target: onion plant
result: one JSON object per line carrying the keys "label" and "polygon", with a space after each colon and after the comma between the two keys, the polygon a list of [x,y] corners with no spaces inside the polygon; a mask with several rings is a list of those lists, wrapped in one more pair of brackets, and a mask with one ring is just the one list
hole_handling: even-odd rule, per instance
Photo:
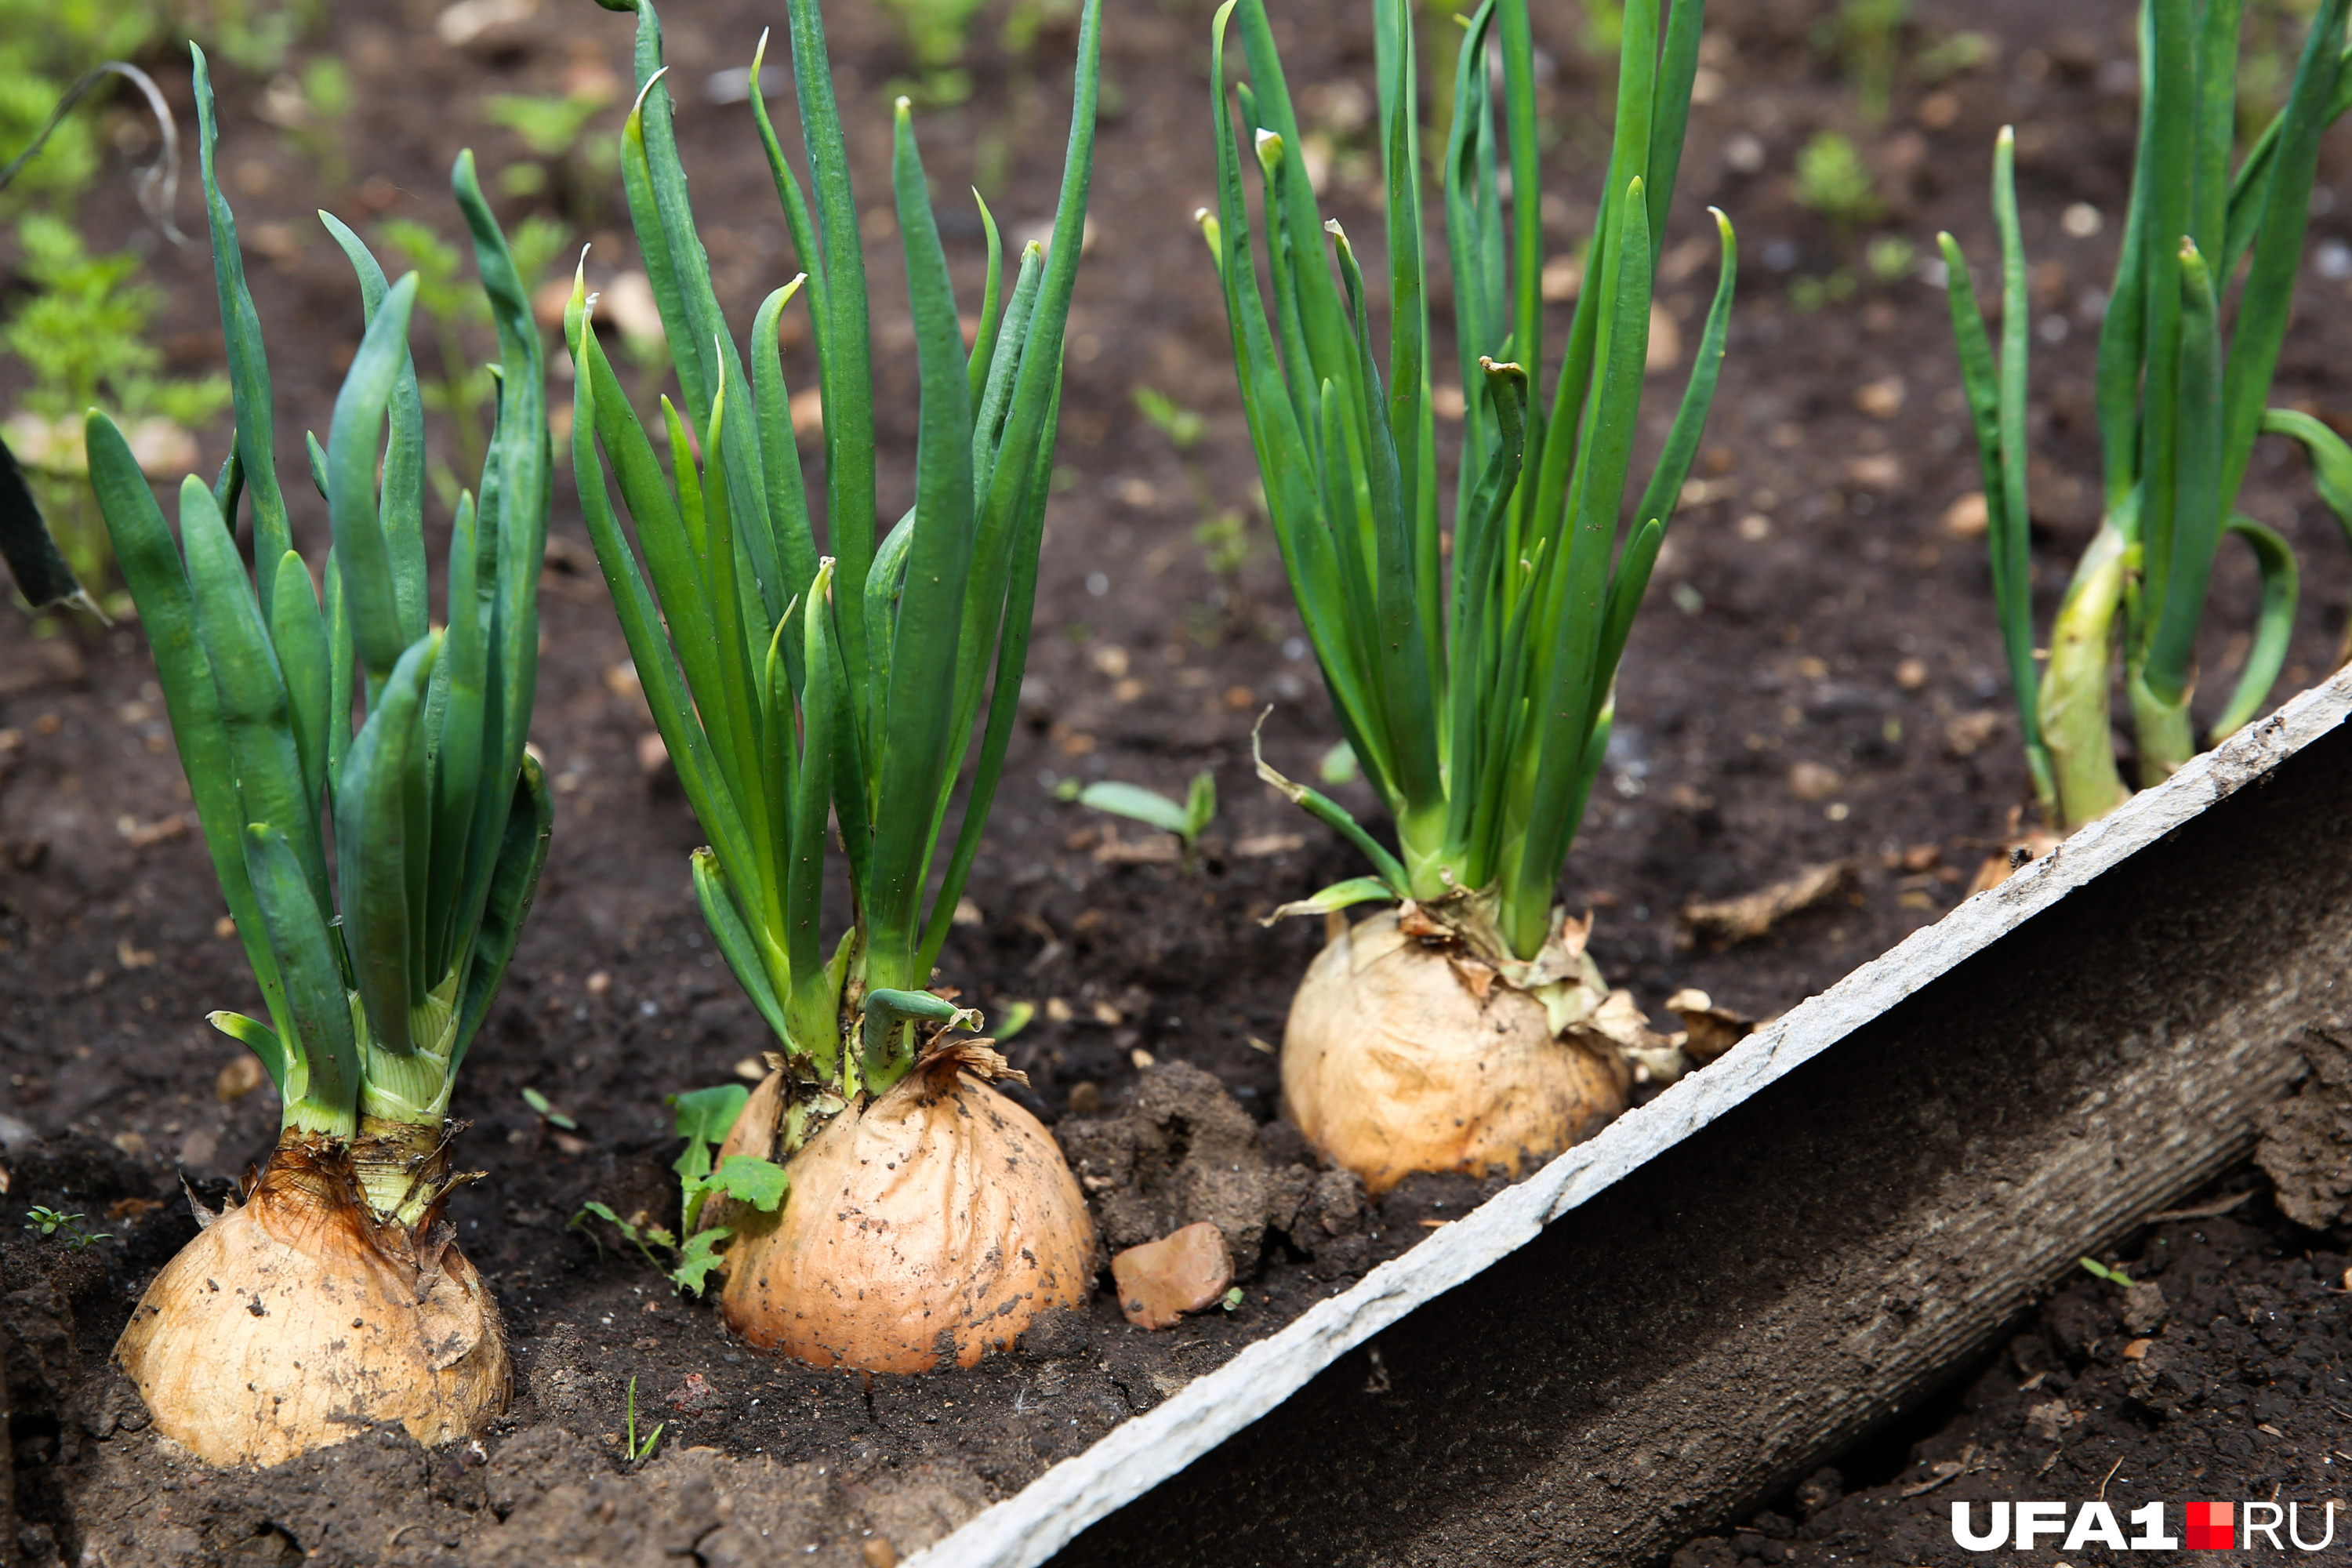
{"label": "onion plant", "polygon": [[[1440,196],[1465,411],[1448,531],[1442,510],[1412,10],[1402,0],[1373,0],[1385,195],[1388,366],[1377,362],[1364,268],[1346,233],[1320,217],[1263,0],[1227,0],[1214,21],[1214,79],[1222,84],[1228,26],[1238,17],[1247,77],[1215,115],[1220,202],[1202,225],[1223,280],[1242,395],[1283,563],[1349,745],[1396,826],[1393,854],[1327,795],[1260,767],[1271,782],[1353,841],[1375,869],[1296,907],[1329,911],[1369,900],[1400,900],[1513,985],[1548,996],[1552,1033],[1578,1017],[1582,933],[1555,904],[1555,891],[1612,731],[1615,671],[1710,407],[1725,342],[1735,268],[1734,235],[1720,212],[1721,276],[1677,416],[1630,517],[1627,513],[1660,240],[1670,210],[1697,56],[1702,4],[1634,0],[1624,10],[1613,140],[1586,275],[1546,398],[1543,237],[1533,47],[1527,0],[1485,0],[1469,17],[1457,64]],[[1263,185],[1261,225],[1254,230],[1242,175],[1245,134]],[[1298,1113],[1304,1079],[1297,1080],[1286,1051],[1286,1090]],[[1389,1127],[1373,1139],[1392,1152],[1404,1135]]]}
{"label": "onion plant", "polygon": [[[742,350],[719,309],[674,142],[655,8],[636,4],[638,100],[624,128],[622,166],[631,215],[671,346],[681,408],[663,398],[661,429],[644,428],[597,341],[584,282],[576,284],[566,331],[575,362],[573,457],[592,538],[653,713],[709,846],[693,856],[694,886],[720,952],[778,1041],[777,1068],[742,1112],[721,1154],[772,1157],[824,1194],[767,1211],[717,1201],[699,1218],[742,1228],[730,1244],[724,1310],[741,1332],[809,1358],[898,1370],[932,1364],[945,1331],[966,1361],[1013,1335],[1034,1311],[1085,1298],[1091,1237],[1075,1185],[1042,1127],[979,1080],[1003,1066],[984,1046],[944,1037],[980,1017],[928,987],[975,857],[1012,731],[1026,652],[1060,389],[1062,350],[1088,192],[1098,50],[1098,4],[1087,5],[1080,35],[1074,120],[1051,247],[1026,247],[1007,290],[993,218],[981,207],[990,253],[976,342],[967,354],[907,100],[895,110],[894,205],[908,271],[919,404],[913,507],[877,542],[877,415],[860,222],[815,0],[788,5],[801,135],[813,193],[786,157],[759,87],[766,40],[753,58],[750,102],[803,274],[765,297]],[[797,299],[810,310],[824,421],[823,553],[793,437],[778,329]],[[904,1134],[901,1154],[871,1161],[852,1206],[892,1215],[882,1254],[862,1255],[876,1227],[845,1222],[833,1154]],[[822,899],[836,832],[851,896],[851,925],[827,953],[821,941]],[[976,724],[982,728],[961,825],[946,827]],[[635,549],[606,498],[606,461],[635,528]],[[1013,1245],[1004,1226],[1043,1227]]]}
{"label": "onion plant", "polygon": [[[2113,738],[2109,705],[2119,651],[2142,785],[2163,781],[2198,752],[2190,710],[2198,676],[2195,650],[2220,542],[2231,535],[2249,547],[2262,577],[2262,601],[2242,673],[2207,732],[2210,742],[2238,730],[2264,708],[2287,653],[2298,589],[2297,562],[2284,538],[2235,507],[2256,438],[2268,432],[2299,440],[2313,458],[2321,495],[2352,531],[2352,449],[2306,415],[2264,407],[2293,309],[2322,132],[2352,104],[2352,73],[2345,70],[2346,0],[2321,0],[2287,101],[2231,171],[2242,0],[2143,0],[2139,26],[2142,101],[2129,205],[2098,347],[2095,402],[2105,467],[2102,522],[2064,592],[2049,640],[2046,669],[2037,668],[2032,602],[2026,426],[2030,311],[2010,130],[1995,144],[1993,199],[2000,240],[2000,342],[1996,352],[1958,242],[1940,235],[1958,356],[1983,472],[1994,596],[2034,794],[2050,826],[2073,829],[2127,799]],[[2222,305],[2242,262],[2246,271],[2225,342]]]}
{"label": "onion plant", "polygon": [[[457,507],[439,628],[428,595],[422,498],[425,429],[407,338],[415,279],[390,282],[355,234],[321,215],[357,272],[367,327],[337,399],[326,444],[309,437],[310,468],[333,526],[319,573],[294,545],[279,481],[270,373],[230,210],[215,180],[215,111],[205,58],[194,63],[204,182],[236,418],[235,448],[214,486],[191,475],[180,488],[177,542],[114,422],[93,410],[86,425],[91,475],[108,530],[149,642],[210,858],[262,998],[264,1018],[221,1010],[210,1021],[257,1054],[282,1097],[282,1135],[242,1206],[217,1217],[152,1283],[117,1349],[165,1432],[215,1462],[271,1462],[394,1418],[428,1442],[460,1435],[504,1401],[508,1365],[495,1306],[437,1220],[450,1187],[450,1089],[509,961],[544,858],[551,805],[526,748],[540,641],[536,601],[551,484],[541,353],[524,289],[466,153],[452,176],[499,333],[499,420],[478,491]],[[250,513],[255,564],[249,578],[234,534],[241,506]]]}

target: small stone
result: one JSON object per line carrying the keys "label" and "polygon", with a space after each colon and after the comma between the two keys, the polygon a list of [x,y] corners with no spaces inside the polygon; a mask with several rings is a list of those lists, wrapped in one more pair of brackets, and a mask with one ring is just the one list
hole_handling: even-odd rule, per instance
{"label": "small stone", "polygon": [[2024,1425],[2028,1435],[2044,1443],[2058,1443],[2063,1432],[2075,1424],[2078,1415],[2061,1398],[2031,1405],[2026,1412]]}
{"label": "small stone", "polygon": [[2122,1321],[2126,1332],[2136,1337],[2143,1337],[2155,1333],[2162,1325],[2168,1312],[2168,1304],[2160,1285],[2153,1282],[2143,1282],[2130,1287],[2124,1295]]}
{"label": "small stone", "polygon": [[1905,691],[1916,691],[1926,685],[1929,677],[1929,671],[1925,661],[1916,658],[1906,658],[1898,662],[1895,673],[1895,684]]}
{"label": "small stone", "polygon": [[1906,479],[1904,467],[1900,459],[1892,454],[1876,454],[1851,458],[1843,467],[1844,486],[1852,489],[1886,493],[1897,491],[1903,488]]}
{"label": "small stone", "polygon": [[1090,1080],[1082,1080],[1072,1085],[1067,1097],[1067,1104],[1070,1114],[1079,1116],[1092,1116],[1099,1113],[1102,1108],[1101,1086]]}
{"label": "small stone", "polygon": [[1216,1304],[1232,1284],[1233,1263],[1223,1235],[1216,1225],[1204,1221],[1184,1226],[1166,1237],[1119,1252],[1112,1263],[1121,1310],[1129,1321],[1150,1331],[1173,1327],[1185,1313],[1203,1310]]}
{"label": "small stone", "polygon": [[866,1538],[862,1545],[861,1555],[866,1568],[894,1568],[898,1562],[898,1556],[892,1542],[887,1536],[877,1535]]}
{"label": "small stone", "polygon": [[1681,331],[1674,317],[1654,301],[1650,311],[1649,331],[1645,352],[1645,374],[1655,374],[1673,369],[1682,358],[1683,345]]}
{"label": "small stone", "polygon": [[2003,722],[2001,714],[1996,710],[1982,710],[1954,717],[1946,724],[1944,739],[1947,753],[1956,759],[1966,759],[1990,743],[2001,732]]}
{"label": "small stone", "polygon": [[1854,405],[1859,411],[1874,419],[1885,420],[1893,418],[1904,406],[1906,387],[1901,377],[1890,375],[1864,384],[1854,394]]}
{"label": "small stone", "polygon": [[657,795],[663,795],[680,787],[672,760],[662,736],[656,731],[646,731],[635,742],[635,757],[640,775],[649,790]]}
{"label": "small stone", "polygon": [[1841,776],[1832,768],[1814,761],[1798,762],[1789,770],[1788,784],[1790,790],[1798,799],[1810,803],[1818,803],[1828,800],[1839,791],[1843,784]]}
{"label": "small stone", "polygon": [[221,1068],[215,1078],[215,1089],[216,1100],[224,1103],[234,1102],[259,1088],[265,1079],[264,1068],[258,1058],[249,1053],[237,1056]]}
{"label": "small stone", "polygon": [[1989,509],[1985,492],[1979,490],[1961,495],[1947,508],[1941,517],[1941,527],[1948,535],[1958,539],[1971,540],[1983,537],[1989,529]]}

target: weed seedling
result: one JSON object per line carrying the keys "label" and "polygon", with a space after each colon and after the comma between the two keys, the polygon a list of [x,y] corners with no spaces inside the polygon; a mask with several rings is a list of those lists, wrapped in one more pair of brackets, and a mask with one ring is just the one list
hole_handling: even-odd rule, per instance
{"label": "weed seedling", "polygon": [[1799,153],[1796,166],[1795,199],[1802,205],[1823,215],[1847,238],[1854,229],[1876,218],[1882,210],[1872,174],[1852,140],[1836,132],[1825,131],[1816,133]]}
{"label": "weed seedling", "polygon": [[555,1109],[545,1096],[536,1089],[525,1087],[520,1090],[521,1098],[544,1124],[570,1131],[577,1131],[578,1123],[572,1118]]}
{"label": "weed seedling", "polygon": [[[489,308],[480,294],[462,281],[462,253],[428,224],[408,219],[390,219],[382,226],[383,238],[417,275],[416,310],[432,323],[440,372],[438,380],[427,380],[420,387],[425,408],[449,421],[458,443],[461,462],[457,467],[436,458],[427,468],[439,500],[454,510],[459,488],[458,472],[479,464],[497,382],[489,367],[470,358],[469,339],[490,322]],[[528,291],[544,276],[570,237],[561,221],[536,213],[524,219],[510,240],[516,268]]]}
{"label": "weed seedling", "polygon": [[1855,93],[1857,109],[1865,124],[1881,125],[1887,116],[1899,58],[1900,33],[1909,18],[1910,0],[1843,0],[1835,15],[1820,25],[1816,38],[1838,60]]}
{"label": "weed seedling", "polygon": [[635,1395],[637,1378],[633,1373],[627,1386],[625,1424],[627,1461],[632,1464],[640,1464],[652,1457],[667,1426],[666,1422],[656,1424],[640,1442],[636,1433]]}
{"label": "weed seedling", "polygon": [[[748,1100],[750,1091],[738,1083],[667,1096],[684,1147],[672,1167],[680,1179],[681,1226],[677,1229],[624,1220],[602,1202],[587,1202],[571,1222],[575,1226],[591,1215],[608,1223],[667,1276],[679,1291],[699,1294],[710,1272],[720,1264],[720,1245],[734,1233],[725,1225],[698,1229],[705,1203],[713,1192],[747,1203],[765,1213],[774,1213],[789,1189],[789,1178],[782,1164],[740,1153],[713,1163],[713,1154]],[[668,1262],[654,1253],[656,1247],[672,1256]],[[544,1104],[528,1089],[525,1099]]]}
{"label": "weed seedling", "polygon": [[1218,807],[1213,774],[1204,770],[1192,778],[1184,801],[1179,802],[1150,789],[1108,780],[1081,786],[1077,779],[1065,780],[1055,789],[1056,798],[1153,826],[1175,836],[1181,842],[1184,866],[1189,869],[1201,836],[1213,820]]}
{"label": "weed seedling", "polygon": [[77,1251],[84,1249],[100,1241],[114,1238],[112,1233],[91,1233],[83,1228],[84,1216],[78,1213],[68,1214],[37,1205],[28,1210],[25,1229],[36,1231],[44,1239],[55,1237],[62,1237],[68,1249]]}
{"label": "weed seedling", "polygon": [[2120,1288],[2130,1289],[2137,1283],[2121,1269],[2108,1267],[2088,1257],[2078,1258],[2079,1266],[2093,1276]]}
{"label": "weed seedling", "polygon": [[195,462],[194,430],[209,421],[230,401],[228,380],[218,374],[184,380],[163,375],[163,355],[149,338],[164,300],[161,290],[135,280],[140,262],[130,251],[93,257],[73,226],[48,214],[31,214],[17,224],[21,273],[36,290],[0,325],[0,347],[25,365],[32,379],[7,426],[7,437],[73,570],[84,584],[98,591],[107,579],[112,556],[89,484],[81,423],[93,405],[110,409],[129,437],[133,453],[150,473],[175,471]]}

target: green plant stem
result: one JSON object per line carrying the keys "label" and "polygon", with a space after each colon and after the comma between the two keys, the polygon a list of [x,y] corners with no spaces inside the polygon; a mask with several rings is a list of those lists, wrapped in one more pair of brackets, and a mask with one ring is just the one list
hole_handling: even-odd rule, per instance
{"label": "green plant stem", "polygon": [[2116,761],[2109,710],[2116,616],[2123,600],[2126,555],[2125,534],[2113,520],[2104,520],[2064,595],[2053,629],[2049,663],[2039,689],[2039,729],[2047,752],[2059,817],[2069,831],[2104,816],[2128,797]]}

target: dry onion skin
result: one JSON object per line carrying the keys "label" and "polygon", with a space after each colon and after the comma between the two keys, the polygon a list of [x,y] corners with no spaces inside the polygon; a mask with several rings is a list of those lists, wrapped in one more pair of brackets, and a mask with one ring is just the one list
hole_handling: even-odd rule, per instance
{"label": "dry onion skin", "polygon": [[[727,1248],[721,1310],[730,1327],[751,1342],[813,1364],[903,1373],[975,1364],[984,1354],[1009,1351],[1023,1330],[1045,1309],[1084,1307],[1093,1286],[1095,1236],[1081,1192],[1053,1137],[1032,1114],[983,1081],[997,1060],[982,1041],[947,1046],[869,1104],[842,1111],[786,1162],[792,1189],[777,1213],[765,1215],[736,1204],[709,1216],[737,1229]],[[772,1152],[783,1075],[772,1072],[746,1106],[721,1154]]]}
{"label": "dry onion skin", "polygon": [[274,1465],[393,1420],[427,1447],[468,1436],[505,1405],[512,1381],[504,1330],[493,1298],[436,1216],[415,1227],[377,1219],[361,1193],[347,1146],[289,1131],[244,1203],[199,1217],[205,1227],[149,1285],[114,1351],[147,1404],[157,1430],[212,1466]]}
{"label": "dry onion skin", "polygon": [[1398,912],[1389,910],[1341,933],[1319,952],[1294,997],[1280,1054],[1286,1111],[1318,1150],[1360,1178],[1375,1197],[1414,1172],[1520,1174],[1599,1131],[1627,1107],[1624,1066],[1577,1037],[1555,1037],[1541,1002],[1499,979],[1478,995],[1445,955],[1400,931]]}

